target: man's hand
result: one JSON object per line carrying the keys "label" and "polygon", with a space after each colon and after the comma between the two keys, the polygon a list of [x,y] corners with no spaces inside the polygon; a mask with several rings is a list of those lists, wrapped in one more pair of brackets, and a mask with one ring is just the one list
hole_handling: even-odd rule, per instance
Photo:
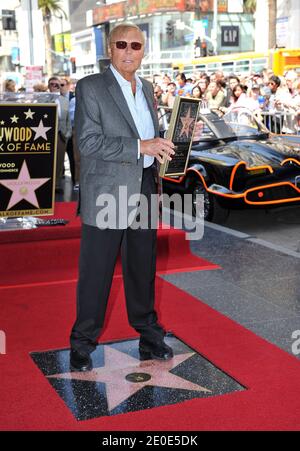
{"label": "man's hand", "polygon": [[203,133],[204,127],[204,123],[200,120],[198,121],[197,121],[195,126],[193,138],[193,141],[199,141]]}
{"label": "man's hand", "polygon": [[140,153],[143,154],[155,157],[160,163],[164,163],[164,161],[168,160],[170,161],[175,153],[174,148],[175,147],[172,141],[162,138],[153,138],[155,139],[143,140],[140,141]]}

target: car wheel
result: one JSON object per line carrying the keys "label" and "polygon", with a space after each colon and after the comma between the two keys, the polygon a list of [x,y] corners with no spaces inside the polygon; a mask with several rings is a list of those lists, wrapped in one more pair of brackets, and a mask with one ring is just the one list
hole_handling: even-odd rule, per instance
{"label": "car wheel", "polygon": [[204,186],[200,181],[196,181],[192,187],[193,215],[196,215],[197,209],[197,195],[203,195],[204,205],[204,220],[211,222],[222,224],[227,220],[229,213],[229,209],[222,207],[214,196],[207,192]]}

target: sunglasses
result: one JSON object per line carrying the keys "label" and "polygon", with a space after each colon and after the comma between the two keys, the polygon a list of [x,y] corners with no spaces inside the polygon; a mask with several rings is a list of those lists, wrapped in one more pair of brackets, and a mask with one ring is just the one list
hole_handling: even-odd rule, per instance
{"label": "sunglasses", "polygon": [[66,84],[60,84],[60,87],[64,87],[68,85]]}
{"label": "sunglasses", "polygon": [[129,43],[125,41],[114,41],[116,42],[111,42],[115,44],[117,49],[121,49],[123,50],[127,48],[128,44],[130,44],[132,50],[137,50],[135,51],[141,50],[143,44],[139,42],[133,42]]}
{"label": "sunglasses", "polygon": [[60,87],[59,84],[55,83],[49,83],[49,86],[51,86],[55,88],[59,88]]}

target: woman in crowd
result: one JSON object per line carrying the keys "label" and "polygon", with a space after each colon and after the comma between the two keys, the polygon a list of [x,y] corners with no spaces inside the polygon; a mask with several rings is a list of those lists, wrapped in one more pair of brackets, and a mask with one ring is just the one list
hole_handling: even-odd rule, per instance
{"label": "woman in crowd", "polygon": [[241,108],[246,108],[251,111],[254,112],[259,111],[260,109],[259,105],[258,98],[256,99],[252,94],[251,96],[246,94],[246,89],[247,89],[244,85],[240,84],[237,84],[233,89],[233,98],[234,102],[231,107],[234,108],[240,107]]}
{"label": "woman in crowd", "polygon": [[7,79],[6,81],[5,79],[4,86],[4,92],[16,92],[16,85],[15,81],[11,79]]}
{"label": "woman in crowd", "polygon": [[192,90],[192,93],[191,97],[193,98],[200,99],[202,98],[202,95],[199,85],[195,85]]}

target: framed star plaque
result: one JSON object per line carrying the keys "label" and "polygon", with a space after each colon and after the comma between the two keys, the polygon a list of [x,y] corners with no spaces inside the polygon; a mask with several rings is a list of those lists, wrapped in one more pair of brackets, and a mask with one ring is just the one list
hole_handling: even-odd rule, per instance
{"label": "framed star plaque", "polygon": [[160,166],[160,171],[159,175],[162,177],[169,176],[178,176],[185,175],[192,143],[200,103],[199,99],[184,97],[176,97],[175,100],[171,116],[166,138],[170,139],[175,144],[175,153],[173,156],[171,161],[165,161]]}
{"label": "framed star plaque", "polygon": [[57,126],[57,103],[38,104],[34,103],[25,103],[21,104],[13,103],[0,103],[0,217],[15,217],[51,215],[54,211],[55,189],[56,146]]}

